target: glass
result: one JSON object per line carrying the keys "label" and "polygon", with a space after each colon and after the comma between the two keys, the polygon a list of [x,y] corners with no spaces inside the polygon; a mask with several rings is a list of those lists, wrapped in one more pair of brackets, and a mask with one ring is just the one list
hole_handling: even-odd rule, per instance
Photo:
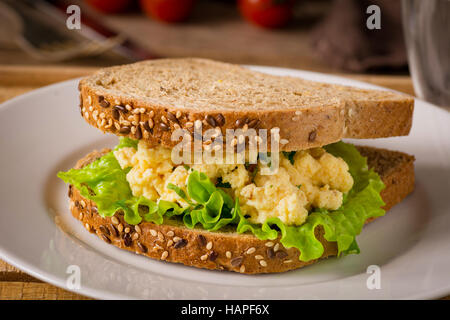
{"label": "glass", "polygon": [[402,0],[402,5],[403,27],[407,49],[410,70],[416,95],[420,98],[438,105],[446,106],[450,106],[450,0]]}

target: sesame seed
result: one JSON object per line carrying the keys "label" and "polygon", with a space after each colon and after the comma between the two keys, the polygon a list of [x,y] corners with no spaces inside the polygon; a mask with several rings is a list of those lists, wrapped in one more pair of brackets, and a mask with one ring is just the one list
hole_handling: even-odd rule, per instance
{"label": "sesame seed", "polygon": [[243,273],[245,272],[245,267],[243,264],[240,268],[240,272]]}
{"label": "sesame seed", "polygon": [[136,133],[136,127],[134,126],[133,125],[130,129],[131,133],[134,134]]}
{"label": "sesame seed", "polygon": [[119,123],[115,122],[114,121],[114,125],[117,130],[121,130],[119,129],[121,128]]}
{"label": "sesame seed", "polygon": [[279,250],[279,243],[276,243],[274,247],[274,250],[275,252]]}
{"label": "sesame seed", "polygon": [[118,227],[118,231],[121,232],[125,229],[124,228],[123,224],[119,224]]}
{"label": "sesame seed", "polygon": [[167,245],[168,247],[172,246],[174,242],[172,242],[174,241],[170,239],[169,241],[168,239]]}
{"label": "sesame seed", "polygon": [[82,109],[82,113],[85,113],[86,112],[86,108],[84,106]]}
{"label": "sesame seed", "polygon": [[154,229],[150,229],[150,232],[152,236],[157,236],[157,233]]}
{"label": "sesame seed", "polygon": [[164,251],[161,256],[161,260],[165,260],[167,258],[169,253],[167,252],[169,251]]}
{"label": "sesame seed", "polygon": [[291,261],[293,260],[288,259],[290,260],[286,260],[282,262],[286,264],[293,262]]}
{"label": "sesame seed", "polygon": [[231,258],[232,256],[231,252],[230,251],[226,251],[226,256],[227,258]]}
{"label": "sesame seed", "polygon": [[154,123],[152,119],[149,119],[148,121],[148,125],[151,130],[154,126]]}
{"label": "sesame seed", "polygon": [[128,104],[126,104],[125,107],[128,111],[131,111],[132,109],[132,107]]}
{"label": "sesame seed", "polygon": [[282,144],[287,144],[289,141],[286,139],[281,139],[280,142]]}
{"label": "sesame seed", "polygon": [[170,231],[167,232],[167,236],[172,237],[174,236],[174,232],[170,230]]}
{"label": "sesame seed", "polygon": [[267,262],[264,260],[262,260],[259,262],[261,266],[266,267],[267,267]]}
{"label": "sesame seed", "polygon": [[246,252],[247,254],[251,254],[255,252],[257,250],[253,247],[249,248]]}
{"label": "sesame seed", "polygon": [[135,227],[136,232],[138,232],[140,234],[142,232],[141,228],[137,225]]}
{"label": "sesame seed", "polygon": [[81,220],[83,219],[83,214],[81,211],[79,214],[79,218],[78,216],[79,220]]}
{"label": "sesame seed", "polygon": [[152,109],[149,114],[149,117],[152,118],[154,117],[154,112]]}
{"label": "sesame seed", "polygon": [[89,232],[90,230],[90,226],[87,222],[85,225],[85,227]]}
{"label": "sesame seed", "polygon": [[181,240],[181,238],[176,236],[176,237],[173,238],[173,241],[177,242]]}
{"label": "sesame seed", "polygon": [[139,109],[140,113],[145,113],[146,109],[142,107],[142,108]]}
{"label": "sesame seed", "polygon": [[203,261],[207,260],[208,256],[208,254],[205,254],[203,255],[199,258]]}
{"label": "sesame seed", "polygon": [[262,260],[264,257],[261,255],[255,255],[255,259],[260,260]]}
{"label": "sesame seed", "polygon": [[86,206],[86,204],[84,200],[81,200],[80,203],[82,208],[85,208]]}
{"label": "sesame seed", "polygon": [[139,235],[136,231],[132,236],[132,240],[137,240],[139,237]]}
{"label": "sesame seed", "polygon": [[119,219],[118,221],[117,217],[113,216],[111,219],[112,223],[116,225],[119,224]]}
{"label": "sesame seed", "polygon": [[140,109],[138,108],[135,109],[131,112],[134,114],[136,114],[140,113]]}
{"label": "sesame seed", "polygon": [[125,233],[129,233],[130,232],[130,228],[128,227],[127,226],[124,230]]}
{"label": "sesame seed", "polygon": [[191,122],[186,122],[185,125],[186,128],[190,128],[193,127],[194,124]]}
{"label": "sesame seed", "polygon": [[84,115],[86,119],[89,119],[89,113],[87,112],[85,112]]}
{"label": "sesame seed", "polygon": [[93,110],[93,106],[90,106],[89,109],[90,112],[94,111]]}
{"label": "sesame seed", "polygon": [[179,119],[182,115],[181,111],[178,110],[176,113],[176,118]]}
{"label": "sesame seed", "polygon": [[87,99],[89,105],[93,104],[92,103],[92,99],[91,96],[88,96]]}
{"label": "sesame seed", "polygon": [[162,117],[161,115],[161,121],[166,124],[168,124],[167,118],[163,115]]}
{"label": "sesame seed", "polygon": [[268,247],[273,247],[274,245],[274,243],[270,241],[269,241],[265,243],[265,246]]}
{"label": "sesame seed", "polygon": [[157,233],[158,238],[160,241],[164,241],[164,237],[162,233],[160,232]]}
{"label": "sesame seed", "polygon": [[209,241],[206,246],[207,251],[208,250],[211,250],[213,246],[212,242],[210,241]]}

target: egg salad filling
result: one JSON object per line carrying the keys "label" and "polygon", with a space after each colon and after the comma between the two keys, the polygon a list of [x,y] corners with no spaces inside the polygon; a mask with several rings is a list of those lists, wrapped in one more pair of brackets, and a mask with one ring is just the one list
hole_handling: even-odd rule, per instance
{"label": "egg salad filling", "polygon": [[355,240],[367,218],[384,215],[383,202],[379,192],[385,187],[377,173],[368,169],[366,160],[353,145],[341,142],[318,148],[293,152],[283,152],[279,154],[279,167],[275,174],[269,175],[262,174],[264,166],[270,166],[270,162],[253,164],[188,164],[175,165],[171,159],[171,149],[160,146],[152,147],[143,142],[121,137],[118,146],[112,151],[83,168],[58,173],[59,177],[79,190],[82,196],[96,202],[98,214],[104,217],[122,213],[126,222],[130,224],[138,224],[144,221],[160,224],[166,219],[180,219],[188,229],[200,227],[212,231],[217,231],[226,226],[235,228],[237,233],[250,232],[262,240],[280,238],[280,242],[287,248],[294,247],[300,250],[300,260],[309,261],[320,257],[324,249],[315,233],[317,226],[323,228],[325,240],[337,243],[339,254],[360,252]]}
{"label": "egg salad filling", "polygon": [[218,187],[235,199],[238,198],[241,205],[241,210],[250,222],[262,224],[269,218],[279,218],[285,225],[300,225],[305,222],[309,212],[314,209],[336,210],[342,205],[343,194],[348,192],[353,186],[353,179],[344,160],[329,153],[322,148],[317,148],[293,153],[280,154],[280,166],[276,173],[271,175],[261,175],[261,162],[251,167],[244,164],[195,164],[191,167],[184,165],[174,165],[171,159],[171,149],[160,146],[150,148],[145,141],[141,140],[138,144],[136,149],[132,147],[125,147],[113,152],[123,170],[131,168],[127,173],[126,178],[135,197],[143,196],[153,201],[163,200],[177,203],[182,207],[187,207],[189,200],[194,201],[188,195],[186,201],[170,186],[174,185],[186,194],[189,174],[193,171],[202,172]]}

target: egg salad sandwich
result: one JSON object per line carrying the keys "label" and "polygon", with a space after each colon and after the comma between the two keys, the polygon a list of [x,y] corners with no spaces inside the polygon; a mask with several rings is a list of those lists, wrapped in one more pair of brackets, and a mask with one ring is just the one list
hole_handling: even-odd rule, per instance
{"label": "egg salad sandwich", "polygon": [[153,60],[102,69],[80,81],[80,114],[88,123],[106,133],[112,133],[120,137],[116,148],[92,152],[77,162],[73,169],[57,174],[69,187],[70,209],[74,217],[80,220],[87,230],[109,244],[152,258],[201,268],[231,271],[250,274],[282,272],[303,267],[324,258],[360,252],[355,238],[367,222],[379,217],[414,190],[414,157],[400,152],[357,146],[343,142],[342,138],[365,139],[407,135],[411,127],[414,101],[410,96],[388,91],[369,90],[309,81],[294,77],[270,75],[235,65],[203,59],[187,58]]}

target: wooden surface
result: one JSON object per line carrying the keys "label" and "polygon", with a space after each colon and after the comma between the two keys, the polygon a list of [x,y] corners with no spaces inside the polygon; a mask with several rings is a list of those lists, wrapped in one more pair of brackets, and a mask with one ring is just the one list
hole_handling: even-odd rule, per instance
{"label": "wooden surface", "polygon": [[[0,103],[28,91],[53,83],[85,75],[96,69],[84,67],[84,68],[54,66],[53,67],[47,66],[43,67],[37,66],[10,66],[0,65]],[[0,299],[85,299],[85,297],[78,295],[42,282],[32,277],[12,266],[0,260]],[[352,75],[351,78],[360,80],[387,87],[410,94],[414,94],[410,78],[405,76],[378,76]]]}

